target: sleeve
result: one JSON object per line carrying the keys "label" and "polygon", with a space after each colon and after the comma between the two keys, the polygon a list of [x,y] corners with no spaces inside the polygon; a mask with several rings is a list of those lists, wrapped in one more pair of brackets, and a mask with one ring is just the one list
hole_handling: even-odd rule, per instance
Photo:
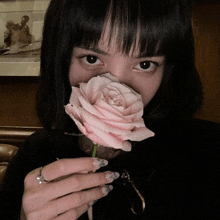
{"label": "sleeve", "polygon": [[17,153],[9,165],[7,169],[6,174],[4,179],[2,195],[1,196],[2,206],[1,220],[4,215],[5,219],[9,219],[11,220],[15,219],[19,219],[21,206],[22,198],[24,187],[24,180],[26,175],[31,171],[39,167],[47,164],[53,161],[53,159],[49,157],[51,153],[47,152],[51,144],[49,139],[44,131],[38,131],[27,139]]}

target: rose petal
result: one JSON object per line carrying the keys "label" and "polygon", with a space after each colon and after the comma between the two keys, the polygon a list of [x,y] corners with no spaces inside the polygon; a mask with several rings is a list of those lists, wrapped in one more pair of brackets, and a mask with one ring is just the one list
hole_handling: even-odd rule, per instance
{"label": "rose petal", "polygon": [[108,124],[108,125],[113,127],[116,128],[124,130],[131,130],[135,127],[139,128],[140,127],[145,127],[145,125],[143,120],[142,117],[139,121],[131,122],[130,123],[126,122],[124,123],[111,121],[107,120],[102,120],[106,123],[104,124]]}
{"label": "rose petal", "polygon": [[138,117],[141,118],[143,114],[143,105],[141,101],[137,101],[135,102],[127,108],[122,112],[123,116],[128,116],[133,115],[138,113]]}
{"label": "rose petal", "polygon": [[[128,107],[132,105],[136,102],[139,101],[137,102],[143,103],[142,100],[139,100],[136,95],[132,94],[134,93],[128,92],[130,93],[123,94],[124,98],[126,101],[126,106]],[[143,107],[143,104],[142,105]]]}
{"label": "rose petal", "polygon": [[133,130],[129,136],[123,136],[122,134],[122,138],[125,140],[137,141],[141,141],[147,138],[152,137],[156,134],[150,130],[149,129],[145,127],[140,127],[142,128],[135,128],[134,131]]}
{"label": "rose petal", "polygon": [[103,86],[104,86],[111,82],[111,80],[105,77],[102,77],[99,76],[95,77],[91,79],[90,79],[85,88],[83,86],[83,90],[87,98],[92,105],[96,100],[98,98],[99,94],[98,94],[101,89],[102,91]]}
{"label": "rose petal", "polygon": [[[127,107],[126,104],[124,97],[118,89],[114,87],[112,87],[109,85],[107,85],[101,92],[103,100],[105,100],[110,106],[111,104],[113,108],[118,107],[120,106],[125,108]],[[116,101],[119,101],[119,103],[116,103]],[[117,105],[120,103],[122,105]]]}
{"label": "rose petal", "polygon": [[142,118],[143,112],[143,110],[140,110],[140,111],[135,114],[135,113],[131,115],[129,115],[122,117],[125,119],[123,120],[130,121],[138,121]]}
{"label": "rose petal", "polygon": [[119,81],[118,77],[115,76],[109,73],[105,73],[105,74],[100,75],[100,77],[104,77],[109,79],[114,82],[119,82]]}
{"label": "rose petal", "polygon": [[143,118],[143,107],[144,107],[141,95],[136,92],[131,88],[124,84],[120,83],[118,78],[108,73],[100,76],[94,77],[87,82],[89,83],[81,83],[80,88],[76,87],[72,87],[72,93],[70,99],[70,103],[65,106],[65,111],[72,119],[76,124],[81,132],[94,142],[106,146],[127,151],[131,151],[131,144],[125,140],[140,141],[145,139],[154,136],[154,133],[146,127]]}
{"label": "rose petal", "polygon": [[75,115],[76,114],[75,110],[71,104],[69,102],[65,107],[64,105],[65,111],[69,116],[70,114]]}
{"label": "rose petal", "polygon": [[124,117],[120,117],[117,115],[112,113],[112,112],[104,110],[106,109],[100,108],[101,107],[95,105],[94,108],[96,108],[105,118],[106,119],[113,121],[120,122],[127,122],[122,118]]}
{"label": "rose petal", "polygon": [[135,91],[131,88],[124,84],[116,83],[117,82],[113,82],[108,85],[108,87],[109,87],[116,89],[124,96],[124,98],[126,101],[127,106],[129,106],[135,102],[137,101],[141,101],[143,103],[141,95]]}
{"label": "rose petal", "polygon": [[67,104],[65,107],[65,110],[68,115],[72,114],[73,116],[74,114],[74,118],[76,114],[79,118],[80,116],[80,112],[79,107],[72,106],[71,104]]}
{"label": "rose petal", "polygon": [[[118,122],[130,122],[140,120],[143,114],[143,108],[140,108],[141,104],[138,102],[132,106],[131,106],[127,109],[126,109],[121,113],[114,108],[113,108],[105,102],[102,100],[97,100],[97,103],[94,104],[94,108],[95,108],[104,116],[108,119],[111,120]],[[123,113],[125,112],[126,114]],[[136,109],[136,113],[135,111]],[[130,111],[130,115],[129,113]]]}
{"label": "rose petal", "polygon": [[93,131],[91,128],[91,125],[86,122],[85,121],[84,125],[87,130],[88,131],[89,131],[88,135],[86,136],[95,143],[98,143],[99,145],[108,146],[108,145],[103,139],[98,137]]}
{"label": "rose petal", "polygon": [[115,128],[117,128],[123,130],[132,130],[134,127],[133,122],[129,123],[125,122],[126,123],[116,122],[115,122],[107,120],[103,120],[105,123],[106,124]]}
{"label": "rose petal", "polygon": [[119,129],[116,127],[110,126],[107,124],[103,122],[104,121],[100,119],[100,120],[93,115],[90,114],[90,113],[83,109],[80,110],[82,111],[80,111],[82,115],[83,121],[87,122],[89,124],[94,127],[98,128],[104,131],[109,133],[110,132],[117,135],[128,135],[132,132],[131,131],[124,129]]}
{"label": "rose petal", "polygon": [[99,109],[101,108],[105,110],[110,112],[111,113],[116,115],[117,116],[122,118],[123,116],[121,113],[107,103],[106,102],[102,96],[98,99],[97,99],[95,103],[94,102],[94,107],[96,107],[96,105]]}
{"label": "rose petal", "polygon": [[78,99],[79,96],[83,96],[83,95],[80,90],[80,89],[76,87],[72,87],[72,91],[69,102],[73,105],[76,106],[81,106]]}
{"label": "rose petal", "polygon": [[125,151],[131,151],[131,144],[129,142],[125,141],[121,141],[116,138],[115,138],[111,135],[109,133],[105,132],[104,131],[92,126],[91,127],[91,128],[95,134],[103,140],[105,140],[105,141],[108,145],[108,147],[112,147],[116,149],[121,149]]}
{"label": "rose petal", "polygon": [[104,118],[104,116],[98,111],[97,110],[97,109],[92,106],[84,97],[81,96],[78,98],[80,103],[82,107],[83,108],[85,109],[90,113],[100,118]]}
{"label": "rose petal", "polygon": [[70,102],[74,107],[76,112],[78,107],[82,107],[86,109],[93,114],[97,115],[98,117],[103,118],[102,114],[95,109],[88,101],[83,95],[80,89],[76,87],[72,87],[72,92],[70,100]]}
{"label": "rose petal", "polygon": [[130,93],[131,92],[130,88],[129,88],[123,84],[116,82],[112,82],[108,84],[108,87],[117,89],[122,94]]}

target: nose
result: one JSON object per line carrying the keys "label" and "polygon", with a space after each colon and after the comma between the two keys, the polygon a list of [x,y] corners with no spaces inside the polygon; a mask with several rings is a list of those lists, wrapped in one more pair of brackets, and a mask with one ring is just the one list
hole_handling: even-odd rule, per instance
{"label": "nose", "polygon": [[126,58],[122,57],[118,57],[118,58],[113,59],[108,65],[107,71],[112,74],[112,75],[117,77],[121,83],[129,84],[129,70]]}

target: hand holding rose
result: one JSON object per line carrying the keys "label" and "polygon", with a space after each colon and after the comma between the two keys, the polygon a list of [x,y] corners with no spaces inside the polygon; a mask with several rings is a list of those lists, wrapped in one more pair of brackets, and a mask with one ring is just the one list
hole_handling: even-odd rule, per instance
{"label": "hand holding rose", "polygon": [[[113,188],[110,184],[119,177],[118,173],[109,171],[103,172],[96,172],[99,168],[107,165],[108,161],[95,158],[88,157],[86,158],[64,159],[58,160],[43,167],[42,171],[42,175],[48,182],[40,184],[36,181],[36,177],[39,176],[40,168],[38,168],[30,172],[26,177],[24,183],[24,192],[22,200],[22,212],[21,219],[38,219],[42,220],[55,219],[78,219],[93,203],[95,201],[107,195]],[[88,174],[89,171],[93,171],[94,173]]]}
{"label": "hand holding rose", "polygon": [[100,76],[94,77],[89,80],[88,83],[81,83],[79,87],[72,87],[72,93],[70,99],[70,103],[65,106],[65,111],[75,122],[81,132],[94,142],[107,147],[111,147],[117,149],[121,149],[125,151],[131,151],[131,143],[126,140],[137,141],[141,141],[154,135],[154,133],[147,128],[142,117],[143,113],[143,103],[141,95],[137,93],[129,87],[123,84],[121,84],[117,78],[108,73]]}

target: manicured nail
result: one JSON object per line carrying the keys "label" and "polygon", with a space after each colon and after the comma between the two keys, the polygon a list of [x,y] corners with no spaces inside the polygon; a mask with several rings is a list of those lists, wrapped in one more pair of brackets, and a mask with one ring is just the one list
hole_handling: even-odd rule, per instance
{"label": "manicured nail", "polygon": [[103,167],[107,165],[108,165],[108,161],[104,159],[96,158],[95,157],[94,166],[95,166],[99,168]]}
{"label": "manicured nail", "polygon": [[111,185],[107,185],[103,187],[102,186],[102,191],[105,196],[110,192],[113,190],[113,186]]}
{"label": "manicured nail", "polygon": [[117,172],[109,172],[106,174],[106,178],[109,183],[112,182],[120,176],[121,175]]}

